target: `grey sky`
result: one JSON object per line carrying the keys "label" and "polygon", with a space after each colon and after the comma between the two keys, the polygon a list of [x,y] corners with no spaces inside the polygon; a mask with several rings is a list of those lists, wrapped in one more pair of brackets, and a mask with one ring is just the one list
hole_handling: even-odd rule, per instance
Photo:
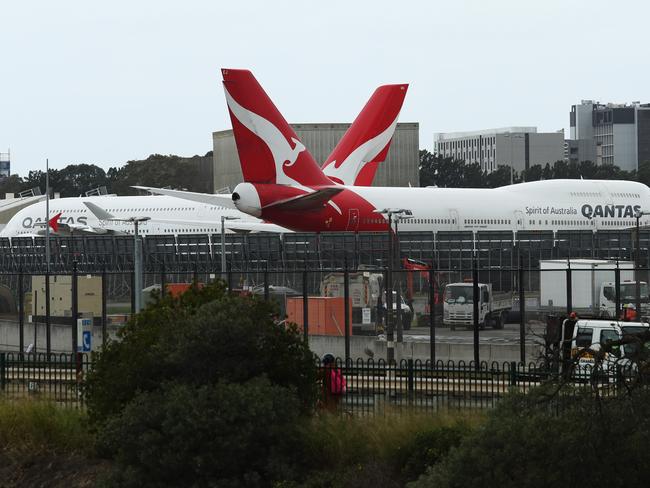
{"label": "grey sky", "polygon": [[12,172],[24,175],[31,169],[42,169],[47,156],[53,168],[86,161],[106,168],[154,153],[188,155],[211,151],[211,131],[230,128],[219,76],[220,67],[251,68],[289,122],[352,121],[376,85],[405,81],[411,84],[400,120],[421,122],[420,147],[431,148],[435,131],[471,130],[512,125],[535,125],[546,132],[568,127],[569,106],[586,97],[606,101],[649,101],[648,33],[644,25],[650,12],[650,4],[642,1],[454,1],[445,2],[325,0],[317,1],[108,1],[4,1],[0,10],[0,151],[12,150]]}

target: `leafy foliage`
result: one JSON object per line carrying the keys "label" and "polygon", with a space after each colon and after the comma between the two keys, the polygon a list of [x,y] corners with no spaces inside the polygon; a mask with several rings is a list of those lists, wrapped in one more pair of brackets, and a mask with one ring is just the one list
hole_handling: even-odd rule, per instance
{"label": "leafy foliage", "polygon": [[292,479],[292,450],[302,418],[313,411],[318,395],[317,371],[315,358],[296,329],[277,322],[274,306],[256,297],[234,295],[227,292],[223,283],[219,282],[199,289],[193,287],[179,297],[166,296],[158,299],[129,323],[118,342],[112,342],[101,354],[87,380],[88,416],[98,432],[98,445],[104,455],[114,458],[117,467],[105,482],[107,486],[267,486],[272,479]]}
{"label": "leafy foliage", "polygon": [[[198,192],[212,192],[212,153],[208,152],[205,156],[195,156],[188,158],[171,155],[152,154],[147,159],[128,161],[123,167],[112,167],[107,171],[94,164],[71,164],[61,169],[50,169],[50,187],[52,192],[58,192],[63,197],[74,197],[82,195],[87,191],[103,186],[110,192],[122,195],[136,195],[139,191],[130,187],[134,185],[161,187],[171,186]],[[0,180],[0,195],[9,192],[15,193],[37,187],[44,193],[46,185],[45,170],[31,170],[25,178],[15,175]]]}
{"label": "leafy foliage", "polygon": [[539,401],[533,393],[528,396],[514,395],[504,401],[490,417],[486,425],[469,436],[441,462],[433,466],[428,473],[409,486],[413,488],[478,487],[492,486],[509,487],[584,486],[643,486],[650,477],[650,467],[646,461],[645,447],[650,440],[650,393],[639,391],[637,395],[597,402],[589,396],[563,405],[559,413],[550,410],[547,403]]}
{"label": "leafy foliage", "polygon": [[223,382],[195,387],[185,384],[171,383],[157,391],[138,394],[127,406],[120,415],[109,420],[101,435],[100,448],[111,454],[123,469],[115,472],[106,483],[111,486],[137,487],[150,486],[256,486],[268,485],[263,481],[284,476],[286,460],[291,458],[290,454],[296,431],[295,422],[299,413],[299,403],[287,388],[271,384],[268,379],[260,377],[245,383],[231,383]]}
{"label": "leafy foliage", "polygon": [[296,329],[277,324],[274,319],[275,311],[273,306],[256,297],[245,297],[228,294],[223,283],[218,282],[199,289],[191,289],[179,297],[166,296],[159,299],[132,320],[123,331],[119,342],[110,343],[98,359],[87,381],[88,408],[91,420],[96,424],[118,413],[140,392],[154,391],[170,380],[195,385],[213,384],[219,381],[244,382],[264,374],[272,383],[294,389],[307,410],[315,403],[318,393],[315,379],[317,374],[314,357]]}
{"label": "leafy foliage", "polygon": [[511,170],[510,166],[500,166],[492,172],[482,171],[479,164],[475,163],[467,164],[462,160],[437,155],[425,150],[420,150],[420,180],[421,186],[433,186],[453,188],[494,188],[524,181],[535,181],[553,179],[595,179],[636,180],[650,186],[650,162],[640,162],[638,176],[636,171],[626,172],[616,166],[607,164],[597,165],[590,161],[583,161],[579,163],[572,162],[558,161],[544,165],[535,165],[520,173]]}

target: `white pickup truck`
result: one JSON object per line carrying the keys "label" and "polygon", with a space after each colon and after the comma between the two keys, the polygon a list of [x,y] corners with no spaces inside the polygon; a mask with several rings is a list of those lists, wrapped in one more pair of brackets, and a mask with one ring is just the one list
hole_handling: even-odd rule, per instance
{"label": "white pickup truck", "polygon": [[[473,327],[473,283],[462,283],[453,283],[446,285],[444,294],[443,315],[443,322],[445,326],[449,326],[452,330],[457,326]],[[484,328],[489,325],[496,329],[502,329],[508,313],[512,307],[512,292],[492,292],[492,285],[479,283],[479,315],[478,322],[480,327]]]}

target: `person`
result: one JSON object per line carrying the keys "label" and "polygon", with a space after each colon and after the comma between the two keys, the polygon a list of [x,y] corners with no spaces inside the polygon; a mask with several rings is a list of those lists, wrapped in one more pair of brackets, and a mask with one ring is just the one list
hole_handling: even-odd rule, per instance
{"label": "person", "polygon": [[627,304],[627,305],[623,307],[622,313],[621,320],[627,322],[635,321],[636,319],[636,312],[635,308],[633,304]]}
{"label": "person", "polygon": [[335,358],[332,354],[328,353],[323,356],[322,362],[323,366],[323,405],[325,409],[332,412],[336,411],[341,400],[346,391],[346,381],[342,372],[336,364]]}

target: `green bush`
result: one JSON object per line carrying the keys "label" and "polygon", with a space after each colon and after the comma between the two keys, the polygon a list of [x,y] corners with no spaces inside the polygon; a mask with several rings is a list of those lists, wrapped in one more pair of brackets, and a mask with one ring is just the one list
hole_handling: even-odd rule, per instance
{"label": "green bush", "polygon": [[484,427],[464,439],[458,447],[417,481],[408,485],[413,488],[479,487],[528,488],[555,486],[625,487],[646,486],[650,475],[650,466],[647,462],[646,447],[650,441],[650,393],[636,392],[635,396],[597,401],[591,398],[575,400],[562,406],[558,414],[533,394],[528,397],[516,395],[504,401],[489,418]]}
{"label": "green bush", "polygon": [[290,470],[285,459],[291,459],[291,449],[297,434],[296,422],[299,412],[299,403],[287,388],[273,385],[263,377],[242,384],[222,383],[200,386],[170,384],[158,391],[139,394],[124,410],[121,415],[110,420],[101,432],[100,449],[114,457],[120,467],[105,484],[112,486],[136,487],[149,486],[267,486],[269,480],[285,477]]}
{"label": "green bush", "polygon": [[313,355],[296,329],[277,324],[274,319],[276,312],[273,306],[258,298],[229,295],[221,282],[198,290],[191,290],[178,298],[166,297],[151,305],[128,325],[122,334],[121,341],[110,343],[98,359],[86,385],[90,419],[97,425],[119,413],[139,392],[155,391],[164,383],[172,381],[195,385],[211,384],[220,381],[244,382],[264,374],[272,383],[294,389],[306,411],[311,409],[317,399],[316,364]]}
{"label": "green bush", "polygon": [[97,430],[99,452],[116,460],[115,469],[105,482],[106,486],[142,487],[201,486],[268,486],[275,480],[294,480],[295,457],[290,446],[298,444],[298,427],[305,415],[312,412],[318,398],[317,366],[315,358],[295,328],[276,322],[276,308],[260,299],[229,294],[221,283],[198,290],[192,289],[178,298],[166,297],[155,302],[129,324],[118,342],[111,343],[100,356],[86,384],[90,419]]}

